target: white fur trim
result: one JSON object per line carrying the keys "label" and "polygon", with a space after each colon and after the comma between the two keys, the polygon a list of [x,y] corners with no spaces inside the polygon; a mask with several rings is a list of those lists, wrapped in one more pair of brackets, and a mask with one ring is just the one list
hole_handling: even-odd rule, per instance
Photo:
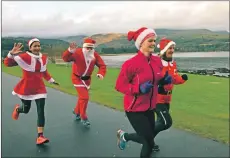
{"label": "white fur trim", "polygon": [[46,67],[48,63],[48,57],[45,64],[44,62],[43,64],[43,62],[42,58],[40,58],[38,59],[41,64],[40,72],[42,72],[46,71],[47,68]]}
{"label": "white fur trim", "polygon": [[90,84],[88,87],[86,84],[84,80],[82,80],[83,85],[89,90],[90,88]]}
{"label": "white fur trim", "polygon": [[36,55],[32,53],[27,51],[26,53],[32,57],[37,58],[41,58],[42,56],[42,55],[39,51],[39,55]]}
{"label": "white fur trim", "polygon": [[74,53],[76,49],[74,50],[70,50],[70,46],[68,49],[68,50],[70,53]]}
{"label": "white fur trim", "polygon": [[13,59],[14,57],[11,53],[10,51],[7,56],[9,58]]}
{"label": "white fur trim", "polygon": [[175,61],[172,61],[168,62],[162,59],[161,58],[162,64],[165,68],[166,67],[168,66],[172,67],[174,62]]}
{"label": "white fur trim", "polygon": [[94,48],[96,46],[94,44],[90,43],[85,43],[84,42],[83,47],[90,47]]}
{"label": "white fur trim", "polygon": [[31,64],[30,65],[25,62],[20,56],[15,56],[14,59],[21,68],[27,71],[31,72],[35,72],[36,60],[35,58],[31,58]]}
{"label": "white fur trim", "polygon": [[88,89],[90,89],[90,86],[87,86],[83,84],[74,84],[74,87],[84,87]]}
{"label": "white fur trim", "polygon": [[30,40],[28,44],[28,45],[30,49],[31,44],[34,42],[40,42],[39,39],[35,38],[34,38]]}
{"label": "white fur trim", "polygon": [[165,68],[166,67],[168,66],[168,62],[162,59],[161,58],[162,64]]}
{"label": "white fur trim", "polygon": [[139,50],[140,46],[140,45],[143,40],[148,34],[153,33],[155,34],[155,37],[157,37],[157,35],[155,31],[156,30],[151,29],[147,29],[143,31],[138,37],[135,42],[135,45],[138,50]]}
{"label": "white fur trim", "polygon": [[103,75],[99,74],[96,75],[99,76],[99,77],[104,78]]}
{"label": "white fur trim", "polygon": [[177,44],[173,41],[170,41],[165,47],[164,49],[160,51],[160,54],[163,55],[164,53],[165,52],[166,52],[171,45],[175,45]]}
{"label": "white fur trim", "polygon": [[55,81],[53,78],[52,78],[47,82],[52,83]]}
{"label": "white fur trim", "polygon": [[85,87],[85,85],[81,84],[74,84],[74,87]]}
{"label": "white fur trim", "polygon": [[23,95],[17,94],[17,93],[13,91],[12,94],[15,95],[16,95],[20,98],[26,100],[33,100],[43,98],[47,98],[47,93],[42,94],[28,95]]}
{"label": "white fur trim", "polygon": [[31,57],[31,64],[27,64],[20,56],[15,56],[14,59],[21,68],[27,71],[31,72],[35,72],[36,63],[37,61],[35,60],[39,60],[40,64],[41,62],[41,67],[40,72],[42,72],[46,71],[46,67],[48,62],[48,58],[46,61],[46,63],[43,63],[42,58],[38,57],[40,58],[35,58],[34,59],[33,54],[27,52],[27,55],[28,53]]}

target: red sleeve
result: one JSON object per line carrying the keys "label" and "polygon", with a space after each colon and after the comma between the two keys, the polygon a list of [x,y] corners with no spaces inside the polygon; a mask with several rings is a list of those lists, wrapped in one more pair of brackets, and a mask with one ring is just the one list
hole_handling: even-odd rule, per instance
{"label": "red sleeve", "polygon": [[13,54],[12,56],[9,52],[7,56],[4,60],[4,65],[8,67],[18,66],[17,62],[13,59]]}
{"label": "red sleeve", "polygon": [[63,52],[62,57],[62,59],[66,62],[67,62],[75,61],[75,57],[74,59],[73,54],[75,51],[74,52],[70,52],[70,51],[68,48],[67,50]]}
{"label": "red sleeve", "polygon": [[163,71],[164,67],[162,63],[161,58],[158,56],[157,55],[158,59],[158,64],[160,71],[160,76],[161,76],[159,80],[159,81],[157,81],[159,85],[159,82],[161,82],[161,81],[164,77],[164,72]]}
{"label": "red sleeve", "polygon": [[177,66],[175,61],[174,64],[174,71],[173,80],[173,84],[178,85],[178,84],[182,84],[186,81],[185,80],[184,81],[180,75],[179,75],[177,71]]}
{"label": "red sleeve", "polygon": [[161,58],[158,56],[156,56],[158,64],[157,62],[157,64],[159,67],[160,71],[159,80],[156,80],[158,85],[161,84],[162,84],[162,83],[164,79],[165,72],[165,68],[162,63]]}
{"label": "red sleeve", "polygon": [[132,69],[130,65],[131,64],[125,63],[122,66],[120,73],[117,79],[115,89],[120,92],[127,95],[136,95],[140,93],[139,90],[139,80],[138,75],[135,75],[135,73]]}
{"label": "red sleeve", "polygon": [[50,74],[49,74],[48,70],[47,70],[43,72],[43,75],[44,79],[50,83],[54,82],[54,80]]}
{"label": "red sleeve", "polygon": [[160,57],[158,57],[158,64],[161,71],[161,73],[164,67],[163,65]]}
{"label": "red sleeve", "polygon": [[102,75],[104,77],[106,73],[106,65],[103,60],[98,53],[95,53],[96,62],[96,66],[100,69],[99,70],[97,74],[98,75]]}

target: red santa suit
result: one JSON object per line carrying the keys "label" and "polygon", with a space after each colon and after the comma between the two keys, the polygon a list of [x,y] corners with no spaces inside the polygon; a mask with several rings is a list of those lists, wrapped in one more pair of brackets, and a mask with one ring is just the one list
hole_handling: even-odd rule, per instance
{"label": "red santa suit", "polygon": [[167,50],[168,50],[170,46],[175,45],[175,42],[172,41],[167,39],[163,39],[159,42],[161,43],[157,46],[159,47],[161,51],[160,50],[161,59],[163,67],[162,72],[164,75],[167,71],[169,75],[172,76],[173,79],[171,84],[165,85],[165,86],[158,89],[158,92],[157,103],[170,103],[172,99],[172,92],[174,85],[183,84],[186,80],[183,79],[181,75],[178,74],[177,69],[176,61],[172,60],[168,61],[164,59],[164,55]]}
{"label": "red santa suit", "polygon": [[70,49],[66,50],[63,54],[62,57],[65,62],[73,62],[72,67],[72,82],[77,91],[78,95],[78,101],[76,105],[74,110],[76,114],[81,116],[81,120],[82,118],[84,120],[88,118],[86,114],[87,106],[89,98],[89,94],[88,91],[90,88],[91,80],[91,76],[95,66],[99,67],[99,72],[96,74],[99,76],[104,77],[106,73],[106,66],[103,60],[98,53],[93,48],[91,51],[87,50],[87,47],[94,47],[95,43],[95,41],[89,38],[84,40],[83,48],[78,48],[74,51],[71,52]]}
{"label": "red santa suit", "polygon": [[157,103],[170,103],[172,99],[172,92],[174,85],[181,84],[182,84],[186,81],[184,80],[183,80],[181,76],[177,73],[177,69],[176,62],[174,61],[166,61],[162,59],[162,64],[163,66],[162,73],[165,74],[167,70],[170,76],[171,75],[173,79],[171,84],[166,85],[165,84],[164,89],[163,91],[159,90],[158,92]]}
{"label": "red santa suit", "polygon": [[[170,76],[172,76],[172,81],[170,84],[166,85],[159,84],[158,87],[157,103],[156,107],[155,112],[157,116],[157,120],[155,125],[154,132],[155,136],[162,131],[168,129],[172,126],[172,118],[170,114],[170,103],[172,99],[172,91],[175,84],[183,84],[188,79],[186,74],[185,74],[181,76],[177,73],[177,68],[176,63],[171,56],[171,58],[170,58],[166,56],[166,52],[169,50],[171,51],[168,53],[173,53],[173,49],[175,48],[171,47],[176,43],[168,39],[164,38],[165,39],[160,40],[160,44],[156,46],[161,49],[160,50],[161,61],[163,66],[162,72],[164,75],[167,71]],[[159,151],[159,148],[156,144],[153,150],[155,151]]]}
{"label": "red santa suit", "polygon": [[33,100],[41,98],[45,98],[47,97],[47,93],[45,85],[43,81],[43,77],[44,78],[50,83],[54,82],[54,80],[48,72],[47,70],[47,66],[48,60],[47,56],[43,55],[40,53],[38,56],[28,52],[28,51],[18,55],[11,55],[10,52],[4,60],[4,64],[9,67],[14,66],[19,66],[22,68],[23,76],[22,74],[22,79],[20,81],[15,87],[12,93],[14,95],[16,95],[20,98],[26,100]]}

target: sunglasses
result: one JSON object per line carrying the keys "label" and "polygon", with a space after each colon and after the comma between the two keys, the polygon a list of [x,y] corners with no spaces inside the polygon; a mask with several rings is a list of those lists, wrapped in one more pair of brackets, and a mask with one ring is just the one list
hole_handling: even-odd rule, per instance
{"label": "sunglasses", "polygon": [[94,48],[92,47],[86,47],[87,50],[92,50]]}

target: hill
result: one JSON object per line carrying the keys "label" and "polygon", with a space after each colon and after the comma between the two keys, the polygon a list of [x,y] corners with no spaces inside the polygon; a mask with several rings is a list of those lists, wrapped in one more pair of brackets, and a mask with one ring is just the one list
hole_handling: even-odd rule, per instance
{"label": "hill", "polygon": [[[177,45],[176,46],[176,52],[194,52],[217,51],[229,51],[229,33],[226,31],[212,31],[205,29],[189,29],[185,30],[161,29],[156,29],[157,35],[158,33],[158,38],[156,42],[158,43],[161,38],[166,37],[171,39],[175,41]],[[95,34],[90,36],[97,41],[97,46],[96,50],[103,54],[113,54],[132,53],[137,52],[133,41],[129,42],[127,39],[126,34],[122,33],[108,33],[106,34]],[[44,38],[40,38],[42,46],[42,52],[47,52],[50,56],[59,55],[67,48],[68,48],[69,42],[74,41],[76,42],[78,46],[81,46],[84,38],[88,36],[85,35],[79,35],[75,36],[70,36],[50,39]],[[28,49],[27,46],[27,41],[32,38],[28,37],[2,37],[2,56],[4,57],[12,47],[14,42],[22,42],[25,46],[24,50]],[[155,51],[160,52],[157,47]]]}
{"label": "hill", "polygon": [[123,38],[125,35],[126,34],[120,34],[111,33],[107,34],[96,34],[91,36],[91,38],[97,41],[97,45],[100,45],[101,44],[110,42],[116,40]]}
{"label": "hill", "polygon": [[[48,53],[50,57],[51,56],[55,56],[55,55],[60,53],[61,54],[67,47],[68,49],[69,44],[68,42],[58,39],[51,39],[39,38],[41,42],[41,52]],[[2,44],[1,52],[2,52],[1,56],[4,57],[7,55],[8,51],[12,49],[15,42],[16,43],[22,43],[24,47],[23,46],[23,51],[29,50],[28,49],[28,44],[27,44],[29,39],[31,39],[31,37],[2,37],[1,46]]]}
{"label": "hill", "polygon": [[[176,50],[178,52],[192,52],[219,51],[229,51],[229,33],[226,31],[218,31],[216,32],[205,29],[200,29],[182,30],[160,29],[156,29],[156,33],[158,34],[158,38],[156,42],[158,43],[161,38],[166,37],[173,40],[177,43]],[[134,42],[130,42],[128,41],[126,36],[124,35],[119,38],[111,41],[109,42],[105,42],[99,45],[97,49],[103,53],[126,53],[130,53],[136,50],[135,45],[134,47]],[[155,51],[159,51],[158,47]]]}
{"label": "hill", "polygon": [[[123,36],[125,36],[125,34],[117,34],[113,33],[110,33],[106,34],[95,34],[91,36],[90,37],[97,41],[97,45],[99,45],[105,43],[110,42],[114,40],[119,39]],[[78,35],[76,36],[71,36],[59,38],[60,39],[64,41],[71,42],[73,41],[77,43],[79,46],[83,44],[84,37],[85,38],[89,36],[82,35]]]}
{"label": "hill", "polygon": [[67,42],[72,42],[73,41],[77,43],[78,45],[82,45],[82,43],[83,39],[87,37],[88,36],[83,35],[79,35],[77,36],[71,36],[59,38],[60,39]]}

